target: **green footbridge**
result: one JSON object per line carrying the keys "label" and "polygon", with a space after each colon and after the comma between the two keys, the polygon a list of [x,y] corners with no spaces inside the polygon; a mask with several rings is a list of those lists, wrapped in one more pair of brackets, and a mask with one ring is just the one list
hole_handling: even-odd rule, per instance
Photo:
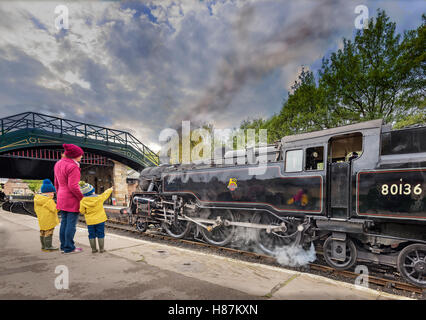
{"label": "green footbridge", "polygon": [[158,155],[128,132],[75,121],[38,113],[30,112],[26,112],[0,119],[1,132],[0,133],[0,155],[18,150],[26,149],[49,148],[61,148],[64,143],[77,145],[88,151],[102,155],[123,163],[134,169],[139,171],[146,167],[159,165],[159,159]]}

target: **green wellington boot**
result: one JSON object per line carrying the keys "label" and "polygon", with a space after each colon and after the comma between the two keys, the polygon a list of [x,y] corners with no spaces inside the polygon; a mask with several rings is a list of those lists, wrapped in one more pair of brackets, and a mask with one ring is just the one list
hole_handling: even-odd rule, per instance
{"label": "green wellington boot", "polygon": [[48,251],[46,250],[45,249],[45,238],[44,236],[40,236],[41,248],[42,251]]}
{"label": "green wellington boot", "polygon": [[52,246],[52,242],[53,236],[51,235],[46,237],[45,238],[45,250],[50,251],[54,251],[59,249],[60,248],[54,247]]}
{"label": "green wellington boot", "polygon": [[89,239],[90,245],[92,249],[92,253],[94,253],[98,252],[98,251],[96,247],[96,238],[92,238],[94,239]]}
{"label": "green wellington boot", "polygon": [[105,252],[104,247],[104,238],[98,238],[98,240],[100,252],[101,253]]}

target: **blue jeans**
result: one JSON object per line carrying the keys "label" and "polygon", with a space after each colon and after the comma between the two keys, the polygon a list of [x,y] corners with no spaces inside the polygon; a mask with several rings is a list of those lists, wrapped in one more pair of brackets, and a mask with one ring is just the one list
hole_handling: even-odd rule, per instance
{"label": "blue jeans", "polygon": [[98,224],[92,225],[88,225],[89,239],[99,238],[103,238],[105,237],[104,233],[104,229],[105,223],[103,222]]}
{"label": "blue jeans", "polygon": [[73,240],[76,230],[76,226],[79,215],[79,213],[74,212],[60,211],[61,215],[60,236],[60,243],[61,241],[60,249],[66,253],[73,251],[75,249],[74,240]]}

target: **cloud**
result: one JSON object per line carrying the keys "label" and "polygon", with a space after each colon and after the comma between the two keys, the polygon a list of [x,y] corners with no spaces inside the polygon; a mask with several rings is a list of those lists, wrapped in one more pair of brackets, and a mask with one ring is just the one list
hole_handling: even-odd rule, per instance
{"label": "cloud", "polygon": [[[268,0],[250,1],[192,1],[162,0],[147,2],[71,2],[67,5],[69,9],[69,30],[56,31],[54,9],[60,2],[0,2],[0,117],[26,111],[38,111],[124,130],[130,130],[147,145],[158,147],[158,136],[161,130],[168,127],[178,128],[181,120],[212,123],[219,127],[236,127],[247,117],[267,117],[280,110],[283,100],[301,65],[317,67],[323,55],[337,48],[343,36],[350,38],[354,30],[354,9],[359,1],[321,1],[307,0],[286,2]],[[392,11],[391,19],[406,28],[414,28],[419,24],[412,17],[420,18],[419,12],[397,10],[403,1],[383,1],[379,5]],[[375,15],[376,2],[366,2],[372,8],[369,15]]]}

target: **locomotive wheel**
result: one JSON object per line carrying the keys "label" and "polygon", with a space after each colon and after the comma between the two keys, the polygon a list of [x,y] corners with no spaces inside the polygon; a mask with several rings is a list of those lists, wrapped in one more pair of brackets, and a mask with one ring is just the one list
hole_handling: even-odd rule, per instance
{"label": "locomotive wheel", "polygon": [[175,238],[176,238],[180,239],[185,237],[188,233],[191,227],[191,222],[189,221],[183,220],[179,220],[175,223],[170,223],[172,224],[165,223],[164,222],[162,226],[169,235]]}
{"label": "locomotive wheel", "polygon": [[426,245],[422,244],[413,244],[406,247],[401,251],[399,255],[397,264],[398,270],[405,279],[412,284],[426,289]]}
{"label": "locomotive wheel", "polygon": [[148,223],[141,218],[137,218],[135,225],[137,230],[141,232],[145,232],[146,231],[148,227]]}
{"label": "locomotive wheel", "polygon": [[351,239],[347,238],[346,241],[346,257],[345,261],[338,261],[333,258],[332,249],[332,244],[333,240],[331,236],[325,240],[323,247],[324,257],[328,265],[338,270],[344,270],[348,269],[354,265],[356,261],[357,257],[357,250],[355,245]]}
{"label": "locomotive wheel", "polygon": [[10,211],[10,208],[12,203],[8,201],[6,203],[5,201],[2,205],[2,209],[6,211]]}
{"label": "locomotive wheel", "polygon": [[[201,232],[205,240],[209,243],[218,246],[224,246],[230,243],[234,236],[236,230],[236,226],[229,226],[221,225],[214,228],[210,231],[204,228],[201,228]],[[210,210],[210,212],[206,218],[211,220],[215,220],[219,217],[221,217],[222,221],[228,220],[234,222],[235,218],[234,214],[229,210]]]}
{"label": "locomotive wheel", "polygon": [[[261,250],[270,255],[273,255],[276,249],[282,247],[290,245],[295,241],[295,237],[287,237],[293,234],[297,231],[297,226],[293,224],[286,223],[287,230],[286,232],[272,231],[269,234],[266,229],[259,229],[257,233],[257,243]],[[253,223],[256,223],[268,225],[280,225],[284,222],[282,220],[276,217],[271,214],[257,213],[253,219]]]}

